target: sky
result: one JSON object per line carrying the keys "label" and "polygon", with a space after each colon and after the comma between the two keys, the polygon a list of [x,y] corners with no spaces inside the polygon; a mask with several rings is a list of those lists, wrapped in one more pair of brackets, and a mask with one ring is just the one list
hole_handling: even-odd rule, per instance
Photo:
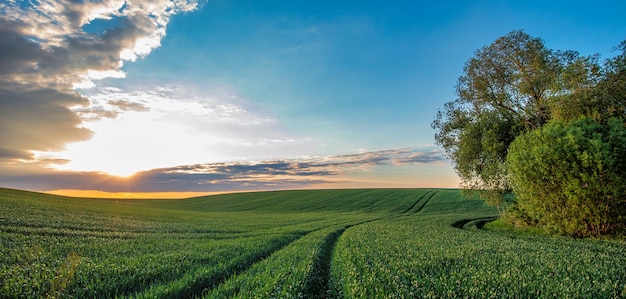
{"label": "sky", "polygon": [[516,29],[542,39],[547,47],[556,50],[575,50],[584,55],[600,54],[602,60],[617,55],[612,49],[626,38],[625,1],[292,1],[184,0],[26,1],[6,0],[0,3],[0,186],[69,195],[116,196],[183,196],[235,191],[313,188],[414,187],[458,187],[459,180],[441,148],[434,144],[434,131],[430,126],[439,108],[455,98],[454,87],[466,61],[479,49]]}

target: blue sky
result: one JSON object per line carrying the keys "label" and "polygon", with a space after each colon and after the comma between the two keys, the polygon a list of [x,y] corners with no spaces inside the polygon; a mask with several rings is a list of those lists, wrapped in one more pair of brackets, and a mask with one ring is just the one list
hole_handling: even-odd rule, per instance
{"label": "blue sky", "polygon": [[459,179],[436,145],[430,125],[438,109],[455,98],[454,87],[465,63],[477,49],[518,28],[533,36],[542,38],[548,48],[579,51],[582,55],[601,54],[602,59],[616,55],[610,50],[626,38],[626,5],[621,1],[291,1],[100,1],[69,4],[50,0],[0,4],[0,27],[5,42],[0,42],[0,61],[6,62],[0,78],[1,106],[0,136],[7,142],[0,149],[0,186],[38,190],[89,189],[114,192],[187,191],[206,192],[256,189],[359,187],[455,187]]}
{"label": "blue sky", "polygon": [[223,84],[229,86],[240,96],[269,111],[287,127],[300,134],[311,137],[327,145],[322,152],[341,153],[360,148],[373,149],[431,144],[433,132],[428,128],[437,109],[445,102],[454,99],[454,86],[465,61],[472,56],[474,51],[512,30],[521,29],[534,36],[542,37],[550,47],[578,50],[589,54],[601,51],[610,55],[610,49],[626,36],[626,25],[618,9],[596,6],[560,3],[549,6],[543,2],[521,1],[511,4],[495,4],[491,1],[452,3],[429,2],[422,4],[415,1],[393,2],[367,1],[361,2],[313,1],[309,2],[271,1],[210,1],[199,11],[175,17],[168,27],[168,37],[163,40],[163,45],[141,61],[127,65],[128,80],[151,78],[168,82],[180,80],[197,84]]}

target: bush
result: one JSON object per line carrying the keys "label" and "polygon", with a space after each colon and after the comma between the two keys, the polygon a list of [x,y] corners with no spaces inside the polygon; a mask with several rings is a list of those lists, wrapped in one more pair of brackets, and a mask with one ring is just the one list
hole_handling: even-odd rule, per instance
{"label": "bush", "polygon": [[523,134],[512,143],[507,158],[507,168],[516,198],[513,217],[527,224],[539,225],[562,234],[584,237],[625,233],[626,227],[626,132],[623,119],[610,119],[604,125],[590,118],[581,118],[569,123],[554,121],[540,129]]}

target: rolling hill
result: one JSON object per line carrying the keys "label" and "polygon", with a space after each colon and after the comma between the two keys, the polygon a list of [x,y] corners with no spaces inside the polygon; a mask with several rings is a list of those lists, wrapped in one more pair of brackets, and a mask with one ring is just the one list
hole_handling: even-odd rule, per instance
{"label": "rolling hill", "polygon": [[467,297],[626,297],[626,242],[617,240],[584,240],[499,230],[478,229],[497,217],[497,212],[480,201],[462,199],[458,190],[429,189],[300,190],[228,194],[176,200],[121,200],[74,198],[0,188],[0,298],[36,297],[207,298],[295,298],[347,298],[414,297],[448,298]]}

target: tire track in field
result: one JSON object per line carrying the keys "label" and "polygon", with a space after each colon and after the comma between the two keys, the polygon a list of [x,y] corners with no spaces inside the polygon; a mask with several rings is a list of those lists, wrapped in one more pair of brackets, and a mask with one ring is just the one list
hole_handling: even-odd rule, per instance
{"label": "tire track in field", "polygon": [[[149,298],[157,297],[160,298],[201,298],[203,294],[212,290],[224,283],[234,275],[245,272],[256,264],[263,261],[276,252],[316,230],[310,231],[295,233],[291,236],[279,241],[265,250],[248,255],[240,258],[240,262],[235,262],[231,265],[223,269],[218,270],[207,275],[200,275],[204,272],[202,267],[194,269],[191,276],[185,276],[179,279],[165,282],[161,285],[157,285],[156,287],[168,285],[172,287],[166,287],[164,291],[154,291],[146,288],[142,294],[135,294],[134,297]],[[124,294],[127,296],[131,294]]]}
{"label": "tire track in field", "polygon": [[[162,292],[152,293],[148,290],[144,290],[143,297],[192,298],[198,298],[218,287],[235,276],[244,273],[255,265],[264,261],[275,253],[288,246],[292,243],[314,232],[327,228],[333,225],[327,225],[308,231],[303,231],[295,233],[290,237],[277,243],[266,250],[241,258],[242,262],[236,262],[230,266],[207,275],[200,275],[202,272],[202,268],[197,268],[191,276],[184,277],[180,279],[164,283],[177,286],[167,288],[167,291]],[[347,225],[333,232],[326,236],[318,255],[314,262],[312,273],[318,269],[327,269],[320,272],[324,278],[323,287],[328,284],[330,269],[330,260],[334,246],[339,236],[348,228],[357,225],[378,220],[380,219],[372,219],[365,221]],[[313,286],[309,289],[314,290],[315,282],[310,273],[307,282],[307,286]],[[324,264],[328,264],[328,266],[316,267]],[[321,298],[318,296],[312,296],[312,298]],[[322,293],[328,293],[325,289]]]}
{"label": "tire track in field", "polygon": [[[408,209],[399,215],[402,216],[406,216],[413,215],[420,212],[429,202],[438,192],[439,191],[430,191],[426,193],[421,197]],[[418,204],[421,204],[418,208],[410,213],[409,212],[415,208]]]}
{"label": "tire track in field", "polygon": [[[312,269],[309,273],[306,280],[303,292],[305,298],[331,298],[330,272],[332,257],[338,240],[345,231],[349,228],[381,220],[390,217],[386,217],[376,218],[352,224],[346,225],[326,235],[314,260]],[[176,290],[171,290],[165,294],[160,294],[166,297],[199,297],[221,285],[238,273],[243,273],[293,242],[311,233],[324,228],[322,227],[317,229],[300,233],[285,242],[278,244],[263,252],[255,254],[253,258],[243,263],[236,263],[232,266],[222,270],[217,275],[213,275],[194,278],[191,284],[187,284],[184,289]],[[429,191],[419,197],[413,205],[406,210],[395,216],[408,216],[420,212],[437,193],[439,191]]]}
{"label": "tire track in field", "polygon": [[[331,298],[330,271],[333,254],[339,238],[349,228],[381,220],[386,218],[377,218],[349,225],[332,232],[326,236],[314,261],[312,269],[307,278],[303,292],[305,298]],[[439,191],[430,191],[425,193],[417,199],[415,203],[406,210],[399,214],[391,217],[400,216],[407,216],[415,214],[421,211]],[[419,205],[416,210],[409,214],[414,208]]]}
{"label": "tire track in field", "polygon": [[405,214],[412,210],[416,205],[420,203],[420,201],[424,199],[427,195],[431,193],[433,191],[430,191],[423,194],[417,199],[415,203],[409,207],[409,208],[399,214]]}
{"label": "tire track in field", "polygon": [[327,235],[322,244],[318,254],[315,258],[311,272],[308,274],[303,291],[303,294],[308,294],[304,297],[313,298],[329,298],[329,290],[328,286],[330,279],[330,264],[332,259],[332,255],[338,239],[348,227],[344,227]]}
{"label": "tire track in field", "polygon": [[335,231],[334,231],[326,236],[314,261],[313,266],[307,277],[303,291],[304,298],[331,298],[330,273],[332,257],[339,238],[347,229],[360,225],[381,220],[384,218],[376,218],[345,226]]}

